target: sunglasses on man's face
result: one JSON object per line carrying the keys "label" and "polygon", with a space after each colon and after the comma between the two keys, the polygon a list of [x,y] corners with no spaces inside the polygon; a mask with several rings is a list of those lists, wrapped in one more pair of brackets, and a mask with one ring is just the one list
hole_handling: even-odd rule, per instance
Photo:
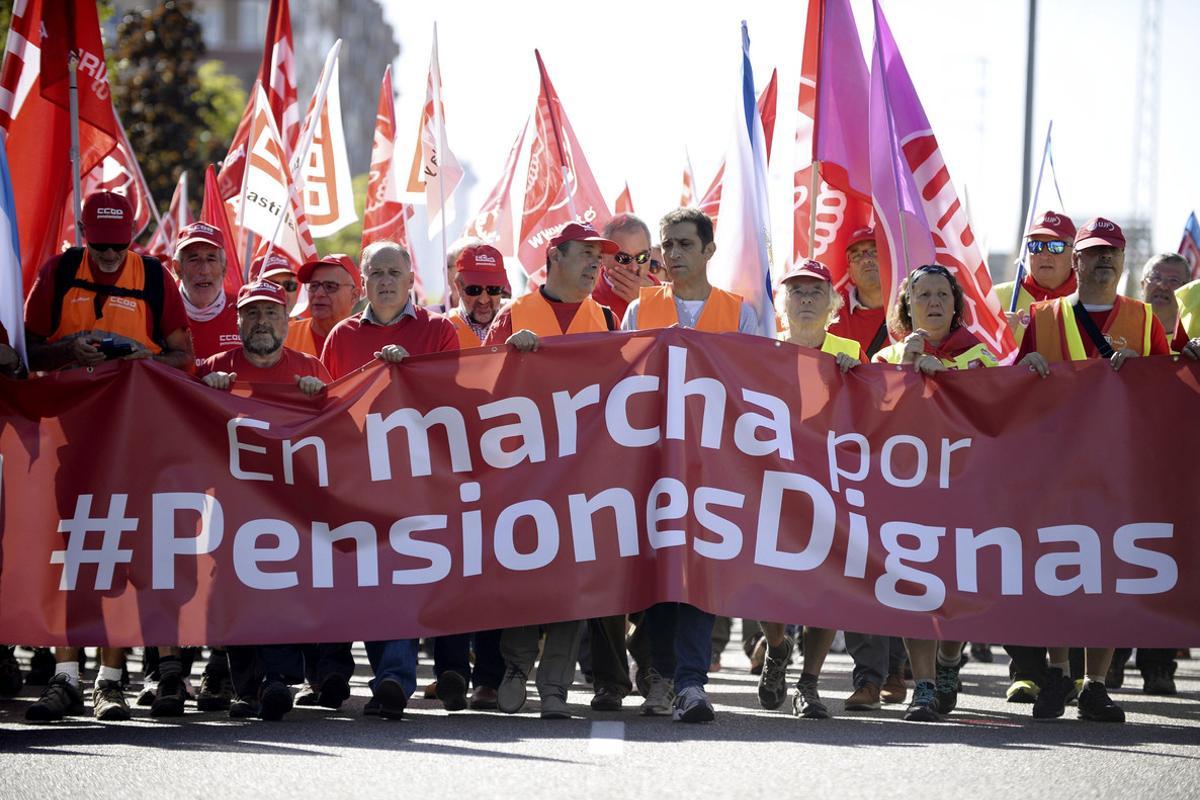
{"label": "sunglasses on man's face", "polygon": [[500,286],[495,286],[469,285],[464,287],[463,292],[470,297],[479,297],[485,290],[490,297],[500,296],[505,292],[504,287]]}
{"label": "sunglasses on man's face", "polygon": [[1026,243],[1027,251],[1031,254],[1036,254],[1041,253],[1044,249],[1053,254],[1060,254],[1064,252],[1066,248],[1066,242],[1061,240],[1042,241],[1032,240]]}
{"label": "sunglasses on man's face", "polygon": [[287,292],[294,292],[298,290],[299,286],[298,282],[295,280],[276,281],[276,283]]}
{"label": "sunglasses on man's face", "polygon": [[88,247],[98,252],[120,252],[128,249],[130,243],[96,243],[88,242]]}
{"label": "sunglasses on man's face", "polygon": [[616,262],[623,266],[627,266],[634,262],[640,265],[645,265],[650,259],[650,251],[647,250],[640,253],[633,255],[620,251],[616,253],[613,257]]}

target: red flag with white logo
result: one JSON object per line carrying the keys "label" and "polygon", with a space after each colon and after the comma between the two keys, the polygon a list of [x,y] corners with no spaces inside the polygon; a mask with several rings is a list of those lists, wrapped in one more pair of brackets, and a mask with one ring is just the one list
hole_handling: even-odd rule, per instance
{"label": "red flag with white logo", "polygon": [[540,74],[541,86],[534,117],[535,133],[531,146],[518,254],[519,259],[528,274],[533,274],[545,265],[545,251],[547,243],[564,227],[572,221],[588,223],[598,228],[603,227],[612,216],[589,167],[539,53],[535,51]]}
{"label": "red flag with white logo", "polygon": [[468,223],[463,235],[476,237],[494,246],[507,256],[516,256],[516,247],[513,236],[513,207],[510,194],[519,156],[522,149],[526,131],[529,125],[528,120],[518,134],[509,152],[500,178],[487,197],[479,210]]}
{"label": "red flag with white logo", "polygon": [[422,109],[416,146],[412,162],[407,189],[412,200],[426,203],[429,236],[433,236],[455,220],[456,216],[453,194],[463,176],[463,170],[449,147],[446,135],[445,116],[435,24],[433,46],[427,83],[426,99]]}
{"label": "red flag with white logo", "polygon": [[390,64],[385,70],[380,89],[366,198],[361,245],[364,249],[371,242],[387,240],[396,242],[407,248],[407,219],[412,216],[412,209],[401,200],[400,182],[393,170],[393,156],[395,152],[397,131],[391,70]]}
{"label": "red flag with white logo", "polygon": [[[774,128],[777,114],[777,105],[778,85],[777,70],[773,70],[770,80],[757,99],[756,106],[759,113],[765,138],[766,158],[769,165]],[[699,208],[713,220],[715,230],[718,218],[726,163],[723,159],[710,185],[699,203]]]}
{"label": "red flag with white logo", "polygon": [[234,296],[244,283],[238,237],[229,217],[228,207],[220,194],[215,168],[211,164],[206,167],[203,201],[200,213],[200,220],[220,230],[223,237],[226,260],[226,273],[224,283],[224,291],[229,295]]}
{"label": "red flag with white logo", "polygon": [[[137,239],[148,226],[154,212],[150,190],[134,154],[123,127],[117,119],[119,137],[116,146],[90,171],[81,177],[81,193],[84,199],[97,191],[110,191],[128,198],[134,210],[134,227],[133,240]],[[68,200],[65,207],[60,238],[62,247],[73,246],[75,224],[72,201]]]}
{"label": "red flag with white logo", "polygon": [[178,180],[167,213],[160,219],[159,224],[145,249],[146,253],[160,259],[168,259],[173,257],[180,230],[193,222],[187,200],[188,187],[187,172],[182,171]]}
{"label": "red flag with white logo", "polygon": [[[310,101],[298,145],[291,161],[291,169],[300,193],[312,236],[316,238],[328,237],[357,220],[349,162],[342,123],[339,82],[339,53],[342,40],[338,40],[330,51],[318,81],[318,91]],[[326,87],[323,97],[317,97],[322,86]]]}

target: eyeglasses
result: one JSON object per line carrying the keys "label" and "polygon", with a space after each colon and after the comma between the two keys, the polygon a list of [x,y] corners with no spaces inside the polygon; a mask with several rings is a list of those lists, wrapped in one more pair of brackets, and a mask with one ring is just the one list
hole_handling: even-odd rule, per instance
{"label": "eyeglasses", "polygon": [[635,255],[633,255],[620,251],[613,255],[614,260],[619,264],[626,266],[636,261],[637,265],[643,265],[651,260],[649,249]]}
{"label": "eyeglasses", "polygon": [[277,284],[287,292],[292,292],[297,291],[299,285],[297,281],[293,280],[279,281]]}
{"label": "eyeglasses", "polygon": [[651,258],[649,264],[649,268],[651,273],[656,274],[666,271],[665,270],[660,260]]}
{"label": "eyeglasses", "polygon": [[341,288],[351,284],[343,284],[336,281],[310,281],[305,285],[309,293],[314,293],[318,288],[323,289],[326,293],[331,295],[335,293]]}
{"label": "eyeglasses", "polygon": [[870,246],[857,249],[852,252],[847,254],[850,261],[856,262],[870,259],[871,260],[877,259],[877,250],[874,246]]}
{"label": "eyeglasses", "polygon": [[468,285],[463,288],[463,293],[470,297],[479,297],[485,290],[489,296],[494,297],[502,295],[506,289],[502,286],[493,285],[489,286],[475,285]]}
{"label": "eyeglasses", "polygon": [[119,244],[121,243],[98,243],[88,242],[88,247],[98,252],[119,252],[128,249],[129,243]]}
{"label": "eyeglasses", "polygon": [[1033,240],[1026,242],[1027,251],[1031,254],[1036,254],[1041,253],[1044,249],[1055,255],[1063,253],[1066,249],[1067,243],[1061,240],[1042,241]]}

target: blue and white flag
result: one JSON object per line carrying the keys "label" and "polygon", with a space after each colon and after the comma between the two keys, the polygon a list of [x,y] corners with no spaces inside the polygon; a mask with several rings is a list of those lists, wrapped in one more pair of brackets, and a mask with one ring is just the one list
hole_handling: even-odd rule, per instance
{"label": "blue and white flag", "polygon": [[8,335],[9,342],[19,355],[23,363],[28,364],[25,347],[24,336],[23,302],[24,294],[15,201],[5,146],[0,148],[0,321]]}
{"label": "blue and white flag", "polygon": [[727,155],[721,200],[720,221],[715,237],[717,246],[709,267],[709,280],[712,285],[738,294],[756,310],[761,335],[774,338],[776,330],[772,291],[770,217],[767,199],[766,145],[761,119],[756,107],[756,95],[750,58],[748,29],[744,20],[741,25],[742,49],[740,92],[734,129]]}

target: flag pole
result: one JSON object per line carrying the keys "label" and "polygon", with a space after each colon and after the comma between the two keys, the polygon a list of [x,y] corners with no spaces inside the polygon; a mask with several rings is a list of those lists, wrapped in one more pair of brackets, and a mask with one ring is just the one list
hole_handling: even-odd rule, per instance
{"label": "flag pole", "polygon": [[[438,52],[437,24],[435,20],[433,34],[433,73],[434,117],[438,135],[438,157],[439,161],[438,176],[440,231],[442,251],[441,265],[446,265],[448,250],[446,224],[447,220],[444,178],[440,164],[448,149],[446,141],[441,92],[440,61]],[[449,301],[450,289],[443,276],[443,301]],[[447,274],[444,270],[441,275]]]}
{"label": "flag pole", "polygon": [[817,210],[817,200],[819,184],[819,169],[820,161],[814,159],[811,163],[811,180],[809,201],[810,205],[809,234],[809,259],[815,260],[815,234]]}
{"label": "flag pole", "polygon": [[[1041,187],[1044,167],[1049,156],[1053,119],[1048,126],[1036,183],[1026,213],[1026,221],[1021,238],[1018,242],[1017,249],[1019,255],[1013,289],[1008,311],[1013,314],[1017,310],[1021,283],[1025,275],[1026,252],[1022,245],[1025,236],[1032,226]],[[1061,203],[1061,193],[1059,199]]]}
{"label": "flag pole", "polygon": [[75,222],[74,245],[79,248],[82,244],[81,221],[81,212],[82,202],[81,194],[79,113],[77,76],[78,58],[73,51],[68,60],[70,133],[70,159],[72,168],[73,194],[73,213]]}
{"label": "flag pole", "polygon": [[577,215],[570,181],[570,173],[562,141],[560,126],[557,113],[551,101],[546,71],[540,53],[535,48],[535,55],[539,68],[542,95],[546,97],[548,111],[559,157],[568,204],[568,210],[573,220]]}

